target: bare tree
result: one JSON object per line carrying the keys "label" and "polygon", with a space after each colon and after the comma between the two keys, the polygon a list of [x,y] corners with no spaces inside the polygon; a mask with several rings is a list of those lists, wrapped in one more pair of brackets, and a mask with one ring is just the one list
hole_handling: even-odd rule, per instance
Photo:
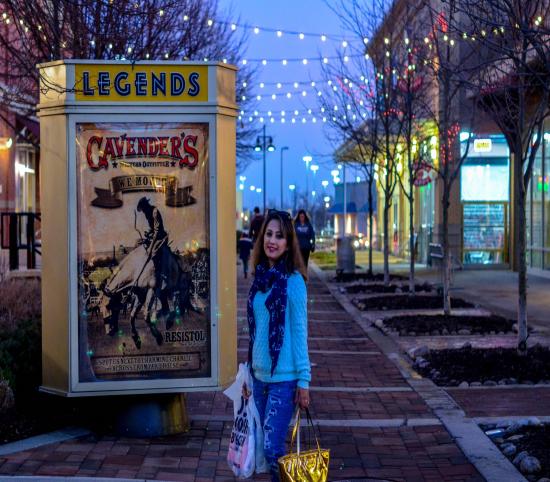
{"label": "bare tree", "polygon": [[409,235],[409,295],[414,297],[415,289],[416,236],[414,219],[415,215],[415,196],[417,188],[416,182],[420,172],[427,169],[431,169],[431,162],[422,158],[420,146],[424,143],[428,129],[424,123],[426,114],[424,111],[426,91],[423,78],[417,76],[416,59],[411,38],[407,36],[406,43],[409,56],[400,82],[402,98],[402,109],[404,121],[403,137],[405,156],[404,170],[399,162],[397,173],[401,191],[407,200],[409,207],[408,211]]}
{"label": "bare tree", "polygon": [[[234,32],[220,10],[217,0],[118,0],[114,2],[110,0],[0,0],[0,9],[3,13],[4,32],[0,37],[0,52],[2,64],[0,68],[0,81],[4,86],[0,105],[5,108],[16,106],[19,111],[32,116],[37,97],[38,74],[36,64],[52,60],[73,58],[135,61],[156,59],[207,60],[237,63],[245,47],[246,36]],[[252,96],[247,95],[255,72],[244,66],[238,71],[237,98],[242,105],[250,104]],[[237,149],[241,163],[247,163],[251,159],[248,147],[256,131],[249,126],[239,126]]]}
{"label": "bare tree", "polygon": [[345,62],[342,57],[333,65],[323,67],[323,72],[325,88],[322,95],[319,99],[321,110],[327,121],[326,135],[338,147],[336,151],[336,158],[338,162],[358,167],[365,176],[367,185],[368,215],[368,275],[373,276],[372,263],[374,214],[375,172],[374,167],[377,161],[379,152],[379,118],[373,114],[376,110],[377,95],[374,91],[374,85],[370,61],[361,55],[353,63]]}
{"label": "bare tree", "polygon": [[479,105],[493,120],[504,134],[513,157],[513,197],[515,209],[514,222],[514,258],[518,274],[518,351],[526,354],[528,334],[527,324],[526,199],[535,159],[543,138],[543,126],[550,113],[550,32],[548,19],[550,12],[550,3],[545,0],[483,0],[479,1],[464,0],[461,6],[471,25],[471,35],[475,36],[484,53],[486,64],[478,70],[472,88],[479,92]]}
{"label": "bare tree", "polygon": [[[462,35],[466,27],[458,7],[458,0],[451,0],[444,2],[421,0],[419,11],[415,12],[417,28],[425,36],[426,52],[421,64],[423,71],[430,79],[434,101],[426,105],[428,112],[426,119],[435,126],[439,139],[439,159],[431,166],[438,174],[442,220],[439,235],[443,253],[442,265],[443,297],[444,314],[449,315],[451,311],[450,287],[453,262],[449,232],[449,210],[451,203],[451,194],[469,151],[469,139],[464,150],[460,148],[460,132],[465,123],[470,129],[474,127],[475,115],[475,101],[470,101],[467,108],[459,108],[467,103],[465,91],[471,85],[470,81],[475,70],[471,60],[478,51],[478,44],[459,43],[455,40],[458,34]],[[469,122],[464,120],[464,112],[469,109]]]}
{"label": "bare tree", "polygon": [[[388,28],[381,32],[380,28],[390,2],[382,0],[359,1],[355,0],[351,2],[341,1],[333,9],[339,16],[344,26],[353,32],[361,45],[354,53],[369,60],[371,79],[376,100],[371,104],[374,108],[373,115],[377,123],[379,138],[376,142],[377,150],[377,172],[372,174],[378,178],[378,185],[384,196],[383,221],[384,284],[388,285],[390,281],[389,266],[389,219],[395,190],[398,184],[396,169],[404,123],[399,107],[399,92],[397,85],[400,59],[395,48],[399,33],[392,28]],[[367,48],[373,38],[375,47]]]}

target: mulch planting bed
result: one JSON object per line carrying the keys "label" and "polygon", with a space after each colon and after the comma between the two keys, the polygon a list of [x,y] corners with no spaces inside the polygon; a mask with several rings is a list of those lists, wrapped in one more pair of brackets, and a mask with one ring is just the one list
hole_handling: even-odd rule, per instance
{"label": "mulch planting bed", "polygon": [[33,396],[33,401],[29,400],[24,403],[18,403],[13,407],[0,413],[0,444],[6,443],[64,428],[70,425],[83,425],[84,419],[83,414],[88,412],[78,410],[84,405],[78,401],[74,402],[70,399],[35,392]]}
{"label": "mulch planting bed", "polygon": [[[406,294],[399,294],[395,295],[383,295],[364,298],[355,298],[351,301],[357,308],[363,311],[370,310],[416,310],[439,309],[443,308],[443,299],[441,296],[421,295],[410,296]],[[451,306],[454,308],[474,308],[474,305],[459,298],[451,298]]]}
{"label": "mulch planting bed", "polygon": [[6,443],[18,440],[56,430],[62,428],[67,425],[62,423],[49,417],[43,417],[43,413],[36,410],[33,412],[24,412],[14,409],[10,409],[0,414],[0,445]]}
{"label": "mulch planting bed", "polygon": [[[366,281],[377,281],[379,282],[384,281],[384,273],[376,273],[372,274],[366,273],[336,273],[335,280],[337,282],[341,282]],[[405,276],[393,274],[390,274],[390,281],[402,281],[407,279]]]}
{"label": "mulch planting bed", "polygon": [[[387,286],[381,283],[372,283],[370,284],[356,284],[347,286],[345,290],[348,294],[365,293],[409,293],[409,288],[408,284],[391,284]],[[431,292],[433,288],[431,284],[427,283],[415,284],[415,292]]]}
{"label": "mulch planting bed", "polygon": [[[486,432],[489,436],[493,431],[492,437],[493,441],[503,453],[523,474],[528,480],[537,481],[545,477],[550,479],[550,425],[546,424],[533,424],[528,419],[523,422],[513,422],[499,429],[493,424],[481,427],[485,430],[490,430]],[[530,457],[531,460],[526,461],[524,457]],[[532,460],[533,456],[536,460]]]}
{"label": "mulch planting bed", "polygon": [[383,320],[383,325],[391,331],[396,331],[400,336],[429,335],[461,335],[484,334],[504,334],[512,332],[515,321],[496,315],[485,316],[481,315],[477,316],[463,315],[432,315],[421,314],[417,315],[407,315],[390,317]]}
{"label": "mulch planting bed", "polygon": [[422,375],[430,378],[439,386],[489,386],[513,384],[523,384],[550,383],[550,351],[547,347],[537,346],[530,348],[525,356],[519,355],[516,349],[506,348],[479,349],[466,345],[459,349],[432,350],[425,354],[416,357],[414,367]]}

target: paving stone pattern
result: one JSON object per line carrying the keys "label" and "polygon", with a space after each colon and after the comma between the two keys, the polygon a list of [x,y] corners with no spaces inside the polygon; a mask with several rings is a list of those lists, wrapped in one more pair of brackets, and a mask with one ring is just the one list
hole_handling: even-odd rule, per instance
{"label": "paving stone pattern", "polygon": [[[466,458],[443,426],[432,420],[426,420],[427,426],[405,426],[403,421],[437,418],[420,396],[411,389],[393,362],[386,357],[353,319],[331,296],[325,285],[312,274],[308,287],[309,297],[309,343],[313,368],[312,416],[319,421],[320,445],[331,449],[330,480],[368,477],[412,482],[423,481],[437,482],[446,481],[482,482],[483,478]],[[176,436],[151,439],[133,439],[95,435],[0,457],[0,475],[44,475],[132,478],[202,482],[234,480],[225,460],[231,427],[232,406],[222,393],[204,392],[187,394],[188,411],[192,421],[189,433]],[[239,360],[246,358],[247,333],[245,304],[249,281],[239,278],[238,334]],[[368,428],[357,426],[365,422],[371,423]],[[258,476],[254,480],[268,480],[267,476]]]}
{"label": "paving stone pattern", "polygon": [[483,388],[479,389],[475,388],[449,390],[450,394],[463,409],[468,417],[494,417],[521,416],[536,416],[545,417],[550,416],[550,387],[540,387],[512,388],[507,387],[505,388]]}

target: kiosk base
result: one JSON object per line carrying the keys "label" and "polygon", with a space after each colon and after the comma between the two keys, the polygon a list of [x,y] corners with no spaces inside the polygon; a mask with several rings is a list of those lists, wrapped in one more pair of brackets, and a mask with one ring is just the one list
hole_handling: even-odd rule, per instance
{"label": "kiosk base", "polygon": [[124,407],[119,407],[115,422],[115,430],[118,435],[129,437],[152,437],[172,435],[189,431],[189,425],[184,394],[167,394],[165,395],[154,395],[134,397],[129,397]]}

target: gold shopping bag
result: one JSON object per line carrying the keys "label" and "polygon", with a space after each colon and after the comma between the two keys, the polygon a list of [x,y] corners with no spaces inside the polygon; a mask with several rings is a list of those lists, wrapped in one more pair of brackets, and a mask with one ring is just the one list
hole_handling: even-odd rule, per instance
{"label": "gold shopping bag", "polygon": [[[300,411],[298,407],[296,417],[296,421],[292,433],[290,449],[290,453],[279,458],[278,463],[281,482],[326,482],[328,478],[328,472],[330,453],[330,449],[321,449],[318,438],[317,438],[311,417],[308,409],[306,407],[306,413],[308,422],[314,430],[315,440],[317,448],[305,451],[300,451],[300,439],[299,435],[300,421]],[[293,453],[293,447],[296,439],[298,440],[297,448],[297,452]]]}

